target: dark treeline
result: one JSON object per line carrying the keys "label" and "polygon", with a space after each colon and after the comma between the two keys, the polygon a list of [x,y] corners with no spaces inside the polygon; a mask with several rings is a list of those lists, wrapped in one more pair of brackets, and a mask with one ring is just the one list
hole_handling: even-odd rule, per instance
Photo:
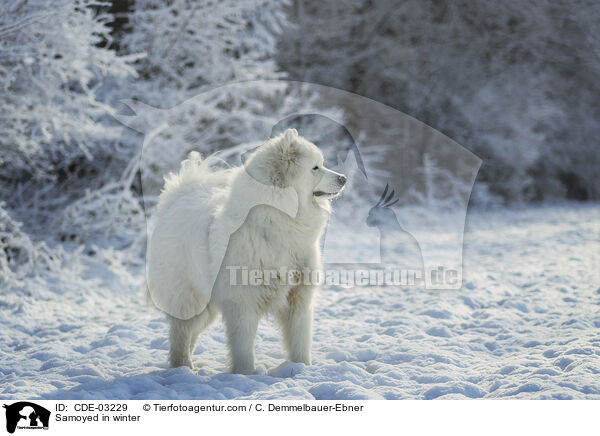
{"label": "dark treeline", "polygon": [[316,82],[355,92],[383,102],[416,118],[441,131],[480,156],[484,161],[478,180],[496,201],[513,202],[561,199],[600,200],[600,182],[597,176],[600,166],[597,139],[600,135],[600,44],[597,27],[600,17],[600,3],[586,0],[555,1],[549,0],[491,2],[486,0],[445,1],[441,0],[371,1],[295,0],[289,11],[291,22],[296,24],[280,38],[278,61],[292,79]]}

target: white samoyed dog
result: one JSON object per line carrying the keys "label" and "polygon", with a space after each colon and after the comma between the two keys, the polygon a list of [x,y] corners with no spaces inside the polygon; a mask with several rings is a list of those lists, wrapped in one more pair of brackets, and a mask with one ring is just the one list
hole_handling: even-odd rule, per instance
{"label": "white samoyed dog", "polygon": [[[259,320],[270,312],[282,330],[282,339],[289,361],[311,364],[312,300],[316,285],[303,277],[293,279],[268,275],[274,271],[319,271],[321,267],[320,239],[326,226],[331,209],[330,200],[339,195],[346,182],[346,176],[324,167],[322,153],[315,145],[298,135],[297,130],[289,129],[282,134],[269,140],[254,150],[240,167],[218,170],[209,168],[209,159],[202,161],[197,153],[192,152],[189,159],[183,162],[179,173],[168,175],[159,199],[154,229],[148,244],[147,291],[154,305],[166,313],[170,326],[170,366],[192,366],[191,356],[200,333],[221,313],[225,325],[233,372],[247,374],[255,373],[254,343]],[[243,280],[240,270],[266,272],[256,280]]]}

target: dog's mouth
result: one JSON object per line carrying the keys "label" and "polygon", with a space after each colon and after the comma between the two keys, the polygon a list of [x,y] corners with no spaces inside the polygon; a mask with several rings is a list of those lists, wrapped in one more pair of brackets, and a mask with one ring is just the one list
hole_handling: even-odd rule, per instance
{"label": "dog's mouth", "polygon": [[340,194],[343,189],[343,186],[341,189],[336,192],[327,192],[319,190],[313,192],[313,196],[318,197],[323,197],[332,199],[340,195]]}

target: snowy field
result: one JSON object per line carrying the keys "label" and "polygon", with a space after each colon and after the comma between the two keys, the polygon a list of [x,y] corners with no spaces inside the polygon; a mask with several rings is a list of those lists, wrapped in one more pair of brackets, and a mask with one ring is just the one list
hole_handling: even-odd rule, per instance
{"label": "snowy field", "polygon": [[18,289],[3,289],[0,298],[0,396],[4,399],[30,398],[63,399],[414,399],[502,398],[550,399],[600,398],[600,205],[561,205],[490,211],[470,210],[465,233],[463,290],[455,291],[400,290],[392,287],[323,288],[316,301],[312,367],[284,363],[278,335],[271,318],[260,325],[256,348],[258,375],[228,375],[225,338],[222,326],[217,323],[202,335],[193,357],[197,370],[167,368],[167,326],[161,315],[147,307],[143,299],[143,268],[124,267],[123,253],[98,249],[95,253],[74,255],[62,271],[27,281]]}

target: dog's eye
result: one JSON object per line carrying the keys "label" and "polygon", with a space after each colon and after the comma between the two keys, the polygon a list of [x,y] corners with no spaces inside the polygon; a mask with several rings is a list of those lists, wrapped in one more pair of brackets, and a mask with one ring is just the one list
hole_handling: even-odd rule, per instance
{"label": "dog's eye", "polygon": [[311,169],[314,171],[315,171],[319,169],[319,168],[320,167],[316,166]]}

